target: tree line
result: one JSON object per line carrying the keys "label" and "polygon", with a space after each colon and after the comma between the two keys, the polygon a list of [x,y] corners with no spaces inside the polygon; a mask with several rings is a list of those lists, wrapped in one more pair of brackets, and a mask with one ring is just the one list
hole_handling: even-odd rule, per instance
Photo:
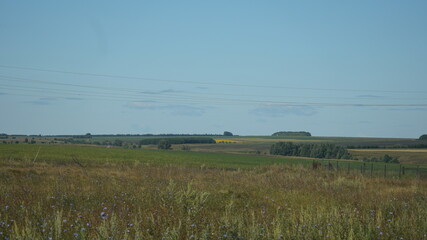
{"label": "tree line", "polygon": [[282,137],[297,136],[311,136],[311,133],[310,132],[300,131],[296,132],[292,131],[278,131],[280,132],[273,133],[272,136]]}
{"label": "tree line", "polygon": [[170,138],[149,138],[140,140],[139,143],[141,145],[156,145],[160,143],[158,142],[165,141],[166,141],[171,144],[214,144],[216,143],[214,139],[213,138],[205,137],[174,137]]}
{"label": "tree line", "polygon": [[272,145],[270,149],[270,154],[274,155],[293,156],[297,156],[315,158],[338,159],[352,159],[352,156],[344,147],[332,144],[297,144],[290,142],[279,142]]}

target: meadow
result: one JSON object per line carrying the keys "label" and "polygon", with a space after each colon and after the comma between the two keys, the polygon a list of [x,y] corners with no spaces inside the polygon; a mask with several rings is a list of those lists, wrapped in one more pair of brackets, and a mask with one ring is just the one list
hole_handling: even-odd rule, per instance
{"label": "meadow", "polygon": [[[398,171],[390,172],[385,178],[382,173],[383,165],[378,165],[377,174],[371,175],[360,170],[361,163],[353,161],[339,162],[342,167],[331,171],[323,168],[315,170],[311,169],[312,159],[219,153],[211,153],[173,150],[169,151],[61,145],[0,144],[0,238],[5,239],[427,239],[427,181],[412,173],[399,177]],[[399,169],[399,164],[388,164],[388,169]]]}

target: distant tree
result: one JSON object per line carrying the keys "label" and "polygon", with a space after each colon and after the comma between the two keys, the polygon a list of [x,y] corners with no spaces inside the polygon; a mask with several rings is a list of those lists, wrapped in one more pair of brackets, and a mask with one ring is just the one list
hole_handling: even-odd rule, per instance
{"label": "distant tree", "polygon": [[123,141],[119,139],[115,139],[114,141],[114,145],[117,146],[122,146],[123,145]]}
{"label": "distant tree", "polygon": [[86,133],[85,136],[87,138],[92,138],[92,137],[91,133]]}
{"label": "distant tree", "polygon": [[158,149],[168,150],[171,149],[171,144],[168,140],[162,139],[164,140],[160,140],[158,144]]}
{"label": "distant tree", "polygon": [[382,161],[383,159],[383,162],[389,163],[393,158],[387,154],[384,155]]}
{"label": "distant tree", "polygon": [[27,143],[29,142],[28,138],[25,138],[24,142]]}
{"label": "distant tree", "polygon": [[227,136],[233,136],[233,134],[232,133],[228,131],[224,131],[224,134],[222,135]]}
{"label": "distant tree", "polygon": [[420,140],[427,140],[427,134],[424,134],[420,136],[419,139]]}

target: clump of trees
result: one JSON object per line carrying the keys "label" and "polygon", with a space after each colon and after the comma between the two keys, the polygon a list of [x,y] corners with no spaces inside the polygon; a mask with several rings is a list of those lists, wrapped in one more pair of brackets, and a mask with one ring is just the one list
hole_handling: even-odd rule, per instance
{"label": "clump of trees", "polygon": [[420,140],[427,140],[427,134],[424,134],[420,136],[419,139]]}
{"label": "clump of trees", "polygon": [[158,144],[158,149],[167,150],[171,149],[172,145],[171,144],[168,140],[164,139],[163,139],[159,141]]}
{"label": "clump of trees", "polygon": [[233,133],[232,133],[228,131],[224,131],[223,135],[226,136],[233,136]]}
{"label": "clump of trees", "polygon": [[332,144],[297,144],[290,142],[279,142],[272,145],[270,149],[270,154],[275,155],[292,156],[296,156],[316,158],[337,159],[352,159],[352,156],[344,147]]}
{"label": "clump of trees", "polygon": [[400,163],[400,160],[399,162],[398,157],[393,157],[387,154],[386,153],[383,157],[379,158],[374,157],[370,158],[363,158],[363,161],[366,162],[376,162],[393,163]]}
{"label": "clump of trees", "polygon": [[273,133],[272,136],[282,137],[297,136],[311,136],[311,133],[303,131],[293,132],[295,131],[278,131],[280,132]]}

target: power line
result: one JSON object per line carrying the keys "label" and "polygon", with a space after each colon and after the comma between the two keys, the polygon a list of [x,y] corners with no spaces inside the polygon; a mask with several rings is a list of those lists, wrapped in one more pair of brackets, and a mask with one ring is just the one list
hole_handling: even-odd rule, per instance
{"label": "power line", "polygon": [[[302,102],[283,102],[261,101],[243,101],[239,100],[233,101],[231,100],[227,101],[226,99],[222,100],[220,99],[216,101],[204,100],[180,99],[171,99],[174,101],[166,101],[163,99],[152,101],[153,104],[158,103],[164,103],[173,104],[178,102],[182,103],[193,104],[199,104],[203,103],[212,104],[225,104],[223,103],[232,104],[249,104],[253,105],[254,103],[272,107],[283,106],[301,106],[324,107],[427,107],[427,104],[371,104],[349,103],[324,103]],[[137,102],[144,102],[146,103],[153,99],[142,99],[132,98],[104,96],[96,96],[95,100],[99,100]],[[64,98],[64,96],[52,95],[34,95],[15,93],[8,93],[7,95],[23,96],[27,96],[45,98]],[[93,99],[94,95],[87,94],[71,93],[71,95],[87,96]],[[23,91],[33,91],[31,90],[25,90]],[[56,95],[58,93],[52,92]]]}
{"label": "power line", "polygon": [[59,70],[39,68],[25,67],[20,66],[0,65],[0,68],[16,69],[34,71],[54,73],[68,74],[85,76],[98,77],[118,79],[141,80],[159,82],[168,82],[189,84],[206,85],[226,86],[239,87],[262,88],[286,89],[301,90],[329,91],[352,92],[372,92],[395,93],[427,93],[427,91],[407,91],[399,90],[401,91],[393,90],[356,89],[345,89],[323,88],[306,88],[298,87],[280,86],[264,85],[242,84],[229,83],[217,82],[202,82],[198,81],[178,80],[163,79],[155,78],[141,77],[118,75],[105,74],[69,71]]}
{"label": "power line", "polygon": [[[252,99],[233,99],[206,97],[206,93],[204,96],[191,96],[180,94],[172,94],[168,93],[156,94],[147,93],[145,89],[114,88],[88,85],[84,85],[67,83],[62,83],[24,78],[10,76],[0,75],[0,81],[23,82],[28,82],[44,84],[49,85],[53,85],[69,87],[86,88],[98,90],[106,90],[116,92],[126,92],[126,94],[98,92],[91,92],[85,91],[88,93],[92,93],[99,94],[99,93],[115,95],[141,97],[141,95],[149,96],[154,97],[155,95],[164,97],[165,96],[175,97],[194,98],[201,98],[215,100],[237,100],[252,101]],[[228,96],[239,97],[237,96],[249,97],[254,96],[259,97],[263,97],[288,98],[321,99],[337,99],[341,100],[348,99],[367,100],[366,98],[336,97],[318,97],[296,96],[270,96],[256,95],[234,94],[208,93],[209,95]],[[417,98],[386,98],[385,100],[395,99],[406,100],[413,100]],[[39,88],[42,90],[69,91],[71,90]],[[2,85],[4,86],[15,87],[28,88],[28,86],[23,87],[19,86],[9,85]],[[196,94],[200,95],[204,93],[190,92],[186,91],[185,93]],[[79,93],[84,92],[84,91],[79,90]],[[377,100],[381,100],[383,99],[374,98]],[[129,95],[130,92],[133,95]]]}

